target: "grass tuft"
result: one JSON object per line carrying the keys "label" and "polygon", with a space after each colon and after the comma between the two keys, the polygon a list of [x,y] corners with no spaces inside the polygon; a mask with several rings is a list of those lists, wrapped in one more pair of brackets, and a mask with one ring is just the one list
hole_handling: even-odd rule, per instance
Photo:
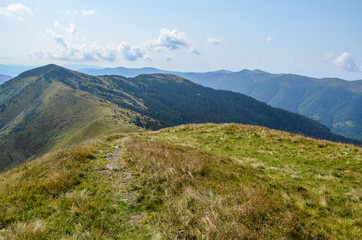
{"label": "grass tuft", "polygon": [[29,223],[21,222],[14,224],[6,231],[2,234],[2,237],[0,234],[0,239],[9,240],[38,240],[47,239],[48,228],[46,224],[43,220],[37,219]]}

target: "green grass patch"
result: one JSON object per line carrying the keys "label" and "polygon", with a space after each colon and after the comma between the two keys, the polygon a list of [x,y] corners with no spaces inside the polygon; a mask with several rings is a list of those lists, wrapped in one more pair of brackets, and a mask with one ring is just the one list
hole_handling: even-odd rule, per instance
{"label": "green grass patch", "polygon": [[[295,220],[303,221],[321,230],[308,229],[309,232],[319,232],[315,237],[335,238],[358,239],[361,233],[362,204],[361,173],[362,152],[361,148],[343,144],[338,144],[326,141],[319,141],[288,133],[254,126],[231,124],[218,125],[212,124],[204,125],[188,125],[162,130],[151,135],[146,135],[145,138],[181,145],[191,146],[212,155],[229,158],[242,166],[247,166],[257,172],[246,176],[253,181],[255,186],[261,188],[272,188],[282,197],[278,201],[290,203],[303,214],[297,214]],[[259,175],[258,179],[252,178]],[[245,179],[241,179],[244,184]],[[269,192],[266,196],[270,197]]]}
{"label": "green grass patch", "polygon": [[132,216],[139,214],[140,206],[129,205],[120,199],[120,189],[113,182],[121,182],[121,175],[115,178],[108,171],[107,165],[111,147],[105,142],[98,140],[62,150],[28,163],[20,167],[1,175],[0,182],[0,206],[2,210],[0,214],[0,239],[139,239],[147,239],[150,231],[133,219],[134,224],[129,223]]}
{"label": "green grass patch", "polygon": [[151,132],[116,134],[55,152],[0,175],[0,239],[357,239],[361,236],[362,216],[361,163],[362,149],[353,146],[315,140],[283,132],[253,126],[230,124],[206,124],[182,126]]}

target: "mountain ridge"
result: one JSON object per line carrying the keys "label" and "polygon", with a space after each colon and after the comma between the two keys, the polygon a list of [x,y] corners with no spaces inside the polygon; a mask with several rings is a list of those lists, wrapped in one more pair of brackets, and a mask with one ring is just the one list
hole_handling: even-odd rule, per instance
{"label": "mountain ridge", "polygon": [[[309,118],[316,120],[325,125],[335,133],[348,137],[362,140],[362,114],[358,107],[362,102],[362,80],[349,81],[338,78],[316,78],[293,74],[273,74],[260,70],[249,70],[245,69],[237,72],[223,71],[216,71],[203,73],[181,72],[170,72],[176,75],[186,78],[202,85],[216,89],[230,90],[236,92],[242,93],[275,107],[301,114]],[[103,75],[108,73],[109,70],[105,71],[98,69],[95,73]],[[142,69],[138,69],[137,75],[142,73]],[[122,75],[126,72],[119,71],[118,74]],[[117,73],[117,69],[113,69],[113,74]],[[167,72],[164,70],[158,70],[161,72]]]}
{"label": "mountain ridge", "polygon": [[[128,110],[123,109],[109,102],[77,89],[72,81],[68,81],[65,76],[64,82],[51,80],[62,72],[63,68],[56,66],[48,65],[43,68],[28,71],[0,86],[0,170],[4,169],[34,158],[51,151],[103,134],[110,133],[116,128],[126,131],[137,131],[137,127],[129,119],[136,114]],[[75,72],[66,71],[70,77],[76,77]]]}
{"label": "mountain ridge", "polygon": [[313,137],[357,144],[361,143],[332,134],[329,129],[315,121],[293,113],[271,107],[250,97],[234,92],[207,88],[181,77],[170,74],[142,74],[132,78],[127,78],[115,75],[97,77],[70,70],[56,65],[52,64],[27,71],[0,86],[0,169],[16,165],[28,159],[32,159],[47,152],[112,131],[138,131],[139,127],[150,129],[156,129],[190,123],[203,123],[212,122],[217,123],[234,122],[265,126],[270,128],[293,132]]}

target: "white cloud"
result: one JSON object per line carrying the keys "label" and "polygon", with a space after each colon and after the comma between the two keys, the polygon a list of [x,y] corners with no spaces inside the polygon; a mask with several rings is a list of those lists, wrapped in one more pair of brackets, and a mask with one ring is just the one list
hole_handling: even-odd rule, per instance
{"label": "white cloud", "polygon": [[54,26],[62,30],[63,32],[64,30],[64,26],[62,24],[61,25],[57,19],[54,23]]}
{"label": "white cloud", "polygon": [[151,55],[147,54],[143,56],[143,60],[144,60],[148,62],[152,62],[152,58]]}
{"label": "white cloud", "polygon": [[172,61],[172,57],[168,56],[165,56],[164,60],[168,62],[171,62]]}
{"label": "white cloud", "polygon": [[52,36],[54,41],[58,44],[65,48],[67,48],[68,44],[64,39],[62,36],[63,35],[58,34],[54,31],[50,29],[46,29],[48,30],[46,31],[48,35]]}
{"label": "white cloud", "polygon": [[335,59],[334,63],[338,66],[339,66],[348,71],[353,72],[357,72],[362,70],[362,68],[358,66],[356,62],[355,57],[351,56],[353,55],[347,52],[345,52],[343,53]]}
{"label": "white cloud", "polygon": [[56,20],[54,23],[54,27],[55,27],[66,33],[71,35],[73,39],[80,40],[78,39],[82,39],[82,36],[81,36],[77,27],[72,21],[69,25],[70,26],[66,26],[59,23],[60,22]]}
{"label": "white cloud", "polygon": [[68,60],[81,61],[79,60],[94,61],[102,60],[111,61],[115,61],[117,58],[117,51],[116,47],[112,46],[103,47],[99,46],[95,43],[91,44],[83,43],[85,44],[74,45],[70,45],[70,44],[65,47],[58,48],[56,51],[45,51],[39,50],[33,52],[32,56],[41,57],[47,57],[53,59],[64,60]]}
{"label": "white cloud", "polygon": [[0,7],[0,15],[21,21],[25,20],[24,19],[24,15],[31,15],[33,14],[31,9],[27,7],[22,4],[18,3],[13,3],[11,4],[4,8],[5,7]]}
{"label": "white cloud", "polygon": [[96,14],[96,10],[91,10],[93,9],[87,10],[83,10],[85,9],[81,10],[82,14],[82,17],[87,17],[88,16],[95,15]]}
{"label": "white cloud", "polygon": [[[55,21],[52,29],[48,28],[46,32],[54,41],[57,47],[47,50],[33,50],[30,56],[66,60],[91,60],[96,61],[100,60],[109,61],[115,61],[121,58],[131,61],[141,60],[150,62],[152,60],[150,55],[152,51],[160,51],[163,49],[175,50],[185,46],[190,46],[190,41],[185,34],[175,29],[173,30],[161,29],[158,38],[152,40],[148,40],[139,45],[132,45],[126,42],[122,42],[119,44],[111,44],[107,46],[102,46],[96,43],[89,43],[81,36],[77,26],[73,23],[66,25],[61,24],[59,21]],[[189,52],[195,55],[200,55],[200,53],[195,47],[191,46]],[[173,61],[169,55],[164,58],[167,61]]]}
{"label": "white cloud", "polygon": [[66,9],[61,12],[67,16],[69,16],[73,17],[78,15],[79,13],[84,19],[84,17],[93,16],[91,15],[96,15],[97,11],[93,9],[85,10],[86,9],[78,10],[74,10]]}
{"label": "white cloud", "polygon": [[31,56],[38,57],[45,57],[53,59],[68,60],[80,60],[97,61],[99,60],[114,61],[117,59],[118,49],[115,45],[101,46],[95,43],[87,43],[83,41],[80,41],[81,39],[77,26],[73,23],[68,26],[62,25],[59,21],[55,21],[54,26],[60,33],[55,31],[51,29],[47,29],[46,33],[53,38],[58,47],[51,50],[38,50],[32,51]]}
{"label": "white cloud", "polygon": [[202,55],[201,54],[195,47],[191,47],[189,52],[192,54],[200,56],[198,55]]}
{"label": "white cloud", "polygon": [[215,45],[220,45],[221,44],[221,40],[216,38],[211,37],[207,37],[206,42],[207,40],[207,43]]}
{"label": "white cloud", "polygon": [[[122,42],[119,46],[118,48],[119,50],[122,54],[125,59],[131,61],[135,61],[139,59],[139,58],[143,58],[145,56],[145,52],[141,47],[135,46],[131,46],[127,43],[126,42]],[[149,56],[146,57],[150,58]]]}
{"label": "white cloud", "polygon": [[266,39],[266,41],[270,43],[274,41],[274,39],[270,36],[269,35]]}
{"label": "white cloud", "polygon": [[149,48],[156,49],[156,50],[161,47],[165,47],[171,50],[175,50],[181,47],[188,46],[190,42],[190,41],[186,35],[182,32],[178,31],[177,29],[171,30],[164,28],[160,30],[160,33],[157,39],[151,40],[146,41],[146,46],[147,44]]}

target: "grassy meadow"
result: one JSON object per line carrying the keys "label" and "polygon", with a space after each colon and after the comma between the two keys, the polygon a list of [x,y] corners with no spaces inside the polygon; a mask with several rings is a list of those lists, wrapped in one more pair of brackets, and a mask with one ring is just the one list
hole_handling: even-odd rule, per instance
{"label": "grassy meadow", "polygon": [[90,141],[49,154],[0,175],[0,239],[359,239],[362,233],[362,201],[361,174],[362,149],[354,146],[311,139],[288,133],[255,126],[232,124],[202,124],[180,126],[152,132],[127,133],[115,134]]}

